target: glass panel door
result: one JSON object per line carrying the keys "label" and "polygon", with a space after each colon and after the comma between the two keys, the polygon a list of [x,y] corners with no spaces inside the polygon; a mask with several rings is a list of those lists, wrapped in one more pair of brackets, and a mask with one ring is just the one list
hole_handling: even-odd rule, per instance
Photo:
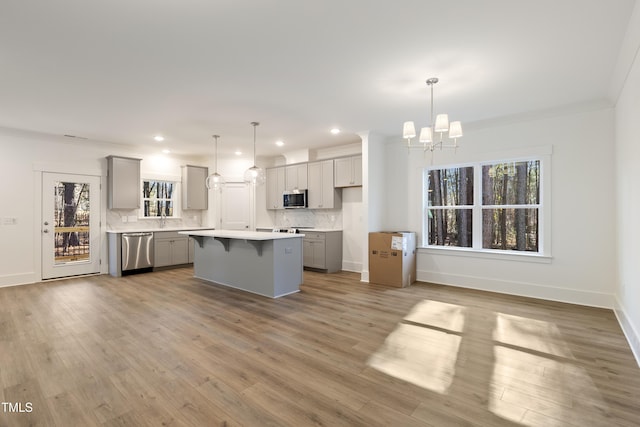
{"label": "glass panel door", "polygon": [[62,174],[43,173],[43,221],[42,225],[43,279],[46,279],[99,272],[100,268],[100,229],[99,221],[100,203],[100,177]]}
{"label": "glass panel door", "polygon": [[54,185],[54,260],[56,265],[72,262],[86,262],[90,260],[90,186],[86,183],[65,182],[57,181]]}

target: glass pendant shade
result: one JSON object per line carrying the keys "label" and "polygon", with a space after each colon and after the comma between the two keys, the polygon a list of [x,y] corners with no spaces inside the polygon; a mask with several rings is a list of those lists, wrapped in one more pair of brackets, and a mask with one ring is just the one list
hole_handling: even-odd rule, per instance
{"label": "glass pendant shade", "polygon": [[217,173],[217,168],[218,150],[217,148],[219,135],[212,135],[215,140],[215,168],[214,173],[209,175],[206,179],[206,188],[211,189],[217,190],[222,188],[225,184],[225,179],[221,175]]}
{"label": "glass pendant shade", "polygon": [[257,167],[255,165],[245,171],[244,176],[244,181],[252,185],[261,185],[265,183],[266,179],[266,175],[264,169]]}
{"label": "glass pendant shade", "polygon": [[219,174],[217,172],[213,172],[215,173],[209,175],[206,180],[206,185],[208,189],[212,189],[216,190],[221,188],[225,185],[225,181],[223,177]]}
{"label": "glass pendant shade", "polygon": [[263,185],[266,181],[266,175],[264,169],[260,168],[255,165],[256,161],[256,128],[259,124],[259,122],[250,122],[254,129],[253,154],[254,165],[245,171],[244,176],[244,182],[245,182],[251,185]]}

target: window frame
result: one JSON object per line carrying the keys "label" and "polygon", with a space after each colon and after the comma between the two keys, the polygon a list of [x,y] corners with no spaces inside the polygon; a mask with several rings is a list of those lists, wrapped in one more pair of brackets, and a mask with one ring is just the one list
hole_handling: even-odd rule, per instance
{"label": "window frame", "polygon": [[[473,232],[476,226],[475,222],[477,213],[475,208],[477,191],[476,185],[477,181],[475,163],[462,163],[453,165],[433,166],[425,168],[423,172],[423,188],[422,192],[424,198],[422,223],[423,221],[423,243],[425,247],[434,248],[449,248],[472,249],[475,239]],[[434,170],[453,169],[456,168],[472,168],[473,176],[473,194],[474,202],[470,205],[453,205],[431,206],[429,204],[428,185],[426,192],[424,187],[430,171]],[[453,246],[431,245],[428,243],[429,239],[428,230],[428,211],[431,210],[470,210],[472,217],[472,247]]]}
{"label": "window frame", "polygon": [[[173,216],[166,216],[165,219],[181,219],[182,210],[181,209],[181,178],[174,176],[145,176],[140,181],[139,194],[141,194],[141,199],[140,207],[138,211],[138,218],[144,220],[157,220],[162,217],[156,216],[144,216],[144,200],[155,200],[157,199],[149,199],[143,197],[144,182],[153,181],[172,182],[174,186],[171,200],[173,204]],[[169,199],[160,199],[164,201]]]}
{"label": "window frame", "polygon": [[[550,232],[551,228],[550,191],[550,182],[551,146],[525,154],[497,155],[473,162],[465,162],[424,166],[421,177],[422,207],[421,221],[422,229],[422,245],[420,249],[435,254],[460,255],[476,257],[520,260],[525,259],[543,262],[551,259],[551,245]],[[430,170],[456,168],[473,167],[474,182],[473,186],[472,229],[472,247],[465,247],[429,245],[429,229],[428,212],[430,208],[428,194],[428,175]],[[540,192],[538,205],[483,205],[482,180],[482,170],[483,166],[536,160],[540,162]],[[493,208],[500,209],[519,208],[538,208],[538,252],[495,249],[486,249],[482,247],[483,210]],[[468,208],[468,204],[460,207],[452,206],[439,208]]]}

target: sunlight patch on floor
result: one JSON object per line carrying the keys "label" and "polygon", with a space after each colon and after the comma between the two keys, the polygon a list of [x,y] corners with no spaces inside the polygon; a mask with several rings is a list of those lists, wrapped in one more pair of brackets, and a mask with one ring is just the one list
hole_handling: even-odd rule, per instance
{"label": "sunlight patch on floor", "polygon": [[[605,422],[609,408],[585,368],[579,365],[557,325],[551,322],[427,300],[423,300],[410,311],[387,338],[381,348],[369,358],[368,365],[386,374],[439,394],[449,394],[453,399],[461,392],[480,412],[517,425],[532,426],[563,426],[583,419],[585,410],[594,413],[597,423]],[[477,390],[470,395],[466,393],[464,383]]]}
{"label": "sunlight patch on floor", "polygon": [[[489,403],[489,410],[499,416],[530,426],[536,425],[561,426],[573,423],[582,416],[580,407],[591,410],[595,407],[599,409],[598,413],[605,414],[608,410],[608,406],[585,369],[577,365],[570,349],[556,325],[545,321],[497,313],[496,326],[494,333],[495,346],[494,350],[495,358],[494,369],[491,384],[494,392]],[[514,407],[522,407],[525,411],[522,417],[512,418]]]}
{"label": "sunlight patch on floor", "polygon": [[462,330],[464,325],[464,309],[460,306],[432,301],[424,300],[413,308],[405,318],[408,323],[400,323],[392,333],[387,337],[383,346],[369,358],[368,365],[384,373],[438,393],[445,393],[451,384],[455,374],[455,366],[461,339],[459,334]]}

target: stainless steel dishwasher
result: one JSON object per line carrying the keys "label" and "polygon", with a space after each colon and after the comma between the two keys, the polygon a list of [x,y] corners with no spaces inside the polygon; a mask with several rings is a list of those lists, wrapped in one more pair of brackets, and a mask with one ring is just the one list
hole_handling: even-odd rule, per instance
{"label": "stainless steel dishwasher", "polygon": [[149,268],[153,267],[154,260],[153,245],[153,232],[139,232],[137,233],[122,233],[122,272],[126,271]]}

